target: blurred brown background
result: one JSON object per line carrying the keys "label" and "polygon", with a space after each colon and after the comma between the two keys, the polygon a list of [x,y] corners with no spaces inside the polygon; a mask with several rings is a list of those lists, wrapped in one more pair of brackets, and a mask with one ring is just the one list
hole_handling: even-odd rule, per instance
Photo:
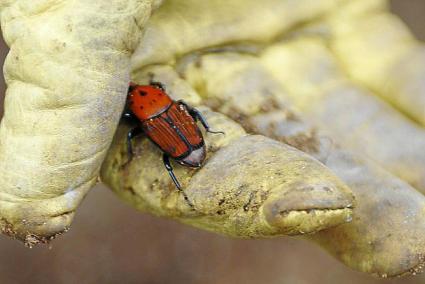
{"label": "blurred brown background", "polygon": [[[172,221],[138,213],[115,197],[109,190],[102,186],[97,186],[87,197],[78,211],[73,225],[70,231],[56,240],[49,246],[44,246],[31,249],[25,248],[22,244],[3,236],[0,237],[0,283],[150,283],[267,283],[294,284],[315,283],[319,284],[348,283],[383,283],[425,283],[425,275],[394,280],[380,280],[351,270],[345,267],[315,245],[305,241],[292,238],[283,238],[271,240],[233,240],[185,226]],[[425,0],[393,0],[393,8],[409,25],[419,38],[425,41]],[[4,83],[1,75],[0,88],[0,118],[2,114],[4,94]],[[8,48],[0,41],[0,62],[4,61]]]}

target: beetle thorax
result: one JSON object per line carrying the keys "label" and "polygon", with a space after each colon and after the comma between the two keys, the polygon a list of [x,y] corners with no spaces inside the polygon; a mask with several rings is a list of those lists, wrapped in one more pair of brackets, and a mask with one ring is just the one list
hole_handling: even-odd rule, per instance
{"label": "beetle thorax", "polygon": [[142,121],[149,119],[165,111],[172,103],[171,98],[162,90],[152,86],[138,86],[131,91],[128,96],[128,102],[130,110]]}

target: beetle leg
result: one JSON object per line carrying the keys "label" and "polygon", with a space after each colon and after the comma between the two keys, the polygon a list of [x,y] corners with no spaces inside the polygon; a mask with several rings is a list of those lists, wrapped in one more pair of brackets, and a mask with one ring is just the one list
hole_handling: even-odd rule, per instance
{"label": "beetle leg", "polygon": [[124,166],[128,164],[132,161],[134,155],[133,150],[132,143],[132,139],[138,136],[143,133],[142,127],[138,126],[129,131],[127,135],[127,148],[128,160],[124,165]]}
{"label": "beetle leg", "polygon": [[181,186],[176,177],[174,174],[173,169],[170,162],[169,157],[169,156],[164,153],[163,156],[163,161],[166,168],[168,172],[174,183],[179,191],[183,191],[182,190]]}
{"label": "beetle leg", "polygon": [[164,165],[168,172],[175,185],[179,191],[183,194],[184,198],[188,204],[189,206],[193,208],[194,206],[190,201],[188,197],[182,188],[175,175],[173,169],[171,165],[170,160],[168,155],[164,153],[163,155],[163,159]]}
{"label": "beetle leg", "polygon": [[192,107],[183,101],[181,100],[180,100],[177,102],[183,105],[187,108],[189,113],[193,118],[196,122],[197,121],[199,120],[204,127],[205,129],[208,133],[219,134],[225,134],[225,132],[221,131],[215,131],[211,130],[209,125],[207,121],[203,115],[197,109]]}

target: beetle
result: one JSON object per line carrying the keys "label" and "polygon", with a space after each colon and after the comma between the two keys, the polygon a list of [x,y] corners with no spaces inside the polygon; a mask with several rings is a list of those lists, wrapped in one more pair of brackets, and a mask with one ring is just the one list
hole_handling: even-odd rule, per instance
{"label": "beetle", "polygon": [[206,149],[203,136],[197,124],[198,119],[208,133],[225,133],[221,131],[212,131],[209,126],[206,120],[199,111],[186,103],[182,100],[174,101],[167,93],[165,87],[162,83],[150,81],[149,85],[139,85],[131,82],[129,86],[127,98],[127,105],[125,110],[123,116],[136,122],[137,126],[129,131],[127,135],[127,150],[129,157],[127,164],[132,160],[133,156],[132,139],[139,135],[144,134],[157,146],[163,151],[163,163],[177,189],[183,193],[185,199],[190,203],[173,171],[170,161],[171,158],[181,165],[193,168],[198,168],[202,166],[206,156]]}

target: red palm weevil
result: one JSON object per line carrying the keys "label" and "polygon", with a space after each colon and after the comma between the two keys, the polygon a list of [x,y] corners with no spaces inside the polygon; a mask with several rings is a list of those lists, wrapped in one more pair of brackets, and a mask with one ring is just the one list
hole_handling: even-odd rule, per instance
{"label": "red palm weevil", "polygon": [[146,135],[149,139],[163,151],[163,162],[171,178],[179,191],[183,193],[186,200],[191,204],[182,189],[180,184],[175,176],[170,161],[170,157],[183,166],[195,168],[201,167],[206,155],[206,150],[203,136],[196,122],[199,120],[207,132],[224,134],[224,132],[217,132],[211,130],[206,120],[198,110],[190,106],[181,100],[175,101],[169,97],[163,84],[151,81],[149,85],[138,85],[131,82],[128,90],[127,103],[123,116],[137,122],[137,126],[129,131],[127,137],[127,149],[129,157],[128,163],[133,159],[132,139],[137,136],[142,134]]}

